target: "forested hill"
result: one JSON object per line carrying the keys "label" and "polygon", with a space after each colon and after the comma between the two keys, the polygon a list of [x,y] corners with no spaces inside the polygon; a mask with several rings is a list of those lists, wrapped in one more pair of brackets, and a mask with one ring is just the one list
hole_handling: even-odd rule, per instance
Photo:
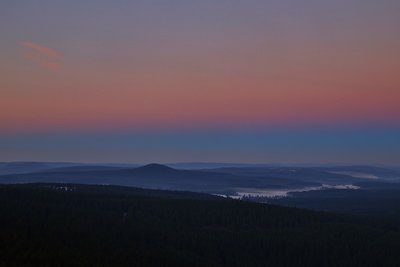
{"label": "forested hill", "polygon": [[400,266],[400,232],[394,227],[353,217],[226,199],[195,193],[160,191],[108,186],[59,184],[34,184],[30,185],[0,185],[0,266],[213,266]]}

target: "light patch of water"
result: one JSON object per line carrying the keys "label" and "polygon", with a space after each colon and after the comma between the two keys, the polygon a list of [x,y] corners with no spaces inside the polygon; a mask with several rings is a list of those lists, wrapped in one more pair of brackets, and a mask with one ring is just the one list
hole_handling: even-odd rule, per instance
{"label": "light patch of water", "polygon": [[241,199],[244,197],[258,197],[277,198],[286,197],[290,196],[290,193],[299,192],[305,192],[319,190],[333,189],[348,190],[356,190],[361,187],[350,184],[338,185],[324,185],[318,186],[301,188],[293,189],[271,189],[249,188],[236,188],[236,194],[227,196],[225,195],[221,195],[219,196],[229,197],[235,199]]}
{"label": "light patch of water", "polygon": [[367,179],[379,179],[379,177],[373,174],[367,173],[358,172],[348,171],[334,171],[330,173],[337,174],[346,175],[350,176],[354,178]]}

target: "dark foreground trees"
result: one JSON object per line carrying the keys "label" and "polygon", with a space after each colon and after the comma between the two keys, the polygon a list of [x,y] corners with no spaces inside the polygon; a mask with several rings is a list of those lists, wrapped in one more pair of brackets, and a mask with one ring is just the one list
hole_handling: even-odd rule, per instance
{"label": "dark foreground trees", "polygon": [[400,266],[400,234],[396,228],[370,222],[359,218],[304,210],[215,198],[200,194],[182,193],[132,189],[119,187],[72,185],[36,185],[0,186],[0,266],[7,266]]}

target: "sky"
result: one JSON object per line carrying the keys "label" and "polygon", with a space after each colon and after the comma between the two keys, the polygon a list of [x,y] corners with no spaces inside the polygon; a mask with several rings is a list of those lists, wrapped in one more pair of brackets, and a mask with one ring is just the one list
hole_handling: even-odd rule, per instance
{"label": "sky", "polygon": [[280,163],[400,164],[400,1],[396,0],[307,0],[212,0],[194,1],[172,0],[96,0],[62,0],[15,1],[7,0],[0,2],[0,161],[44,161],[161,163],[194,161],[209,162]]}

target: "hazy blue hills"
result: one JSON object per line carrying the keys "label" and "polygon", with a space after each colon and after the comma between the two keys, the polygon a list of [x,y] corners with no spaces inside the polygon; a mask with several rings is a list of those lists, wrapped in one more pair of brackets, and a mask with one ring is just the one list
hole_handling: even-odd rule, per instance
{"label": "hazy blue hills", "polygon": [[78,166],[67,167],[53,168],[48,169],[41,171],[44,172],[77,172],[96,171],[104,171],[117,170],[124,169],[124,168],[112,166],[106,166],[98,165],[100,166],[94,165],[80,165]]}
{"label": "hazy blue hills", "polygon": [[0,162],[0,175],[15,174],[29,173],[36,172],[41,172],[53,170],[62,170],[65,168],[67,172],[75,169],[78,170],[80,169],[78,168],[87,169],[93,168],[93,170],[102,170],[109,167],[120,168],[129,168],[140,166],[136,164],[118,164],[114,163],[106,164],[87,164],[83,163],[63,162],[28,162],[23,161],[19,162]]}
{"label": "hazy blue hills", "polygon": [[80,164],[73,163],[69,163],[55,162],[51,163],[45,162],[0,162],[0,175],[10,174],[29,173],[39,171],[43,171],[55,168],[67,167],[76,166]]}
{"label": "hazy blue hills", "polygon": [[[151,163],[151,164],[146,165],[132,169],[131,172],[138,174],[142,174],[146,175],[150,174],[151,175],[158,175],[176,174],[185,172],[187,173],[188,171],[184,171],[178,170],[173,168],[166,165],[159,164],[155,163]],[[189,171],[191,173],[193,173],[196,171]]]}
{"label": "hazy blue hills", "polygon": [[341,185],[358,184],[364,186],[381,186],[389,182],[398,182],[400,177],[400,170],[369,166],[344,166],[322,167],[274,167],[270,166],[230,167],[197,170],[191,169],[178,169],[155,163],[142,166],[118,164],[112,165],[61,163],[26,163],[11,163],[0,165],[3,175],[0,175],[0,183],[10,184],[43,182],[52,183],[71,183],[117,185],[157,189],[180,190],[223,194],[235,191],[239,188],[254,189],[299,189],[316,187],[324,185]]}
{"label": "hazy blue hills", "polygon": [[242,168],[221,168],[209,170],[209,171],[221,173],[225,173],[237,175],[258,177],[263,176],[277,177],[296,180],[299,181],[306,181],[318,183],[351,183],[356,180],[352,176],[336,173],[332,173],[317,169],[313,168],[298,168],[294,167],[290,168],[284,167],[244,167]]}
{"label": "hazy blue hills", "polygon": [[343,183],[354,183],[362,181],[392,181],[400,181],[400,171],[396,169],[370,166],[335,166],[331,167],[239,167],[219,168],[207,170],[213,172],[226,173],[238,175],[253,176],[266,176],[286,178],[297,180],[310,181],[318,183],[332,184]]}
{"label": "hazy blue hills", "polygon": [[0,183],[30,183],[41,182],[64,183],[102,184],[132,186],[138,187],[158,189],[184,190],[217,193],[225,192],[237,187],[272,188],[288,188],[312,186],[318,185],[312,182],[289,179],[284,177],[250,176],[236,175],[228,173],[215,172],[196,170],[178,170],[164,165],[156,164],[150,164],[136,168],[120,168],[81,166],[57,169],[53,169],[48,171],[25,174],[17,174],[0,176]]}

